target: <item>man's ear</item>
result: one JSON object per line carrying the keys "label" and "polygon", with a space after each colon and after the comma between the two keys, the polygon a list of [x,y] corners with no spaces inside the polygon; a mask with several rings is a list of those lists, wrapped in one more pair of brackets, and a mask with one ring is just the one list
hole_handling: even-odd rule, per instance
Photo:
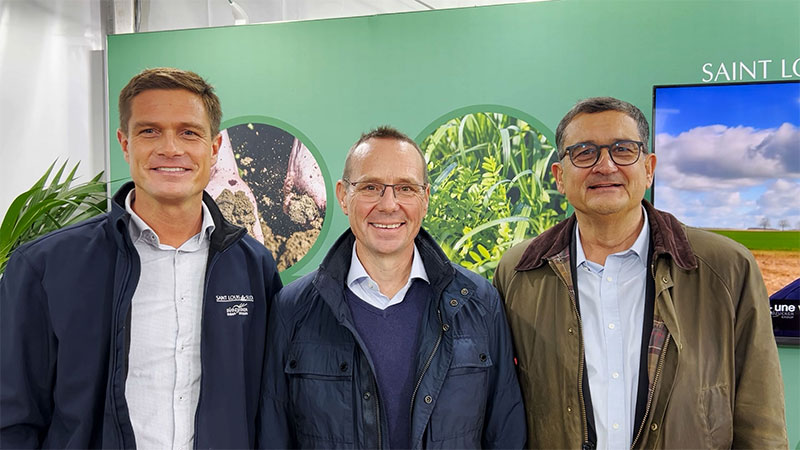
{"label": "man's ear", "polygon": [[563,178],[563,168],[560,162],[556,162],[551,165],[551,171],[553,175],[556,182],[558,191],[562,194],[565,194]]}
{"label": "man's ear", "polygon": [[119,143],[122,149],[124,157],[126,162],[130,164],[130,160],[128,148],[128,138],[126,134],[120,129],[118,129],[116,135]]}
{"label": "man's ear", "polygon": [[219,150],[221,146],[222,142],[222,136],[221,132],[215,136],[212,142],[212,164],[215,164],[217,161]]}
{"label": "man's ear", "polygon": [[653,153],[647,153],[645,156],[645,167],[647,179],[647,188],[650,188],[652,186],[654,178],[654,173],[657,161],[657,156]]}
{"label": "man's ear", "polygon": [[335,191],[338,203],[342,210],[345,215],[348,215],[348,209],[346,201],[346,187],[342,180],[338,180],[336,184]]}

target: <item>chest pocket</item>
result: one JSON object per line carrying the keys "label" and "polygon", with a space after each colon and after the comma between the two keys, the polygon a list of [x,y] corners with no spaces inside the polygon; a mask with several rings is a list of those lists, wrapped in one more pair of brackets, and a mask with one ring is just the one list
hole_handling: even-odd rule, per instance
{"label": "chest pocket", "polygon": [[432,441],[442,441],[459,437],[459,442],[470,443],[471,439],[464,440],[465,435],[474,434],[477,440],[476,445],[480,445],[480,430],[482,430],[487,396],[489,369],[493,365],[486,337],[460,337],[453,340],[453,358],[432,414],[430,426],[430,437]]}
{"label": "chest pocket", "polygon": [[353,444],[353,434],[352,392],[353,386],[353,344],[311,343],[305,342],[292,344],[284,370],[289,381],[291,401],[291,408],[298,436],[303,446],[307,444],[316,447],[330,447],[332,443]]}

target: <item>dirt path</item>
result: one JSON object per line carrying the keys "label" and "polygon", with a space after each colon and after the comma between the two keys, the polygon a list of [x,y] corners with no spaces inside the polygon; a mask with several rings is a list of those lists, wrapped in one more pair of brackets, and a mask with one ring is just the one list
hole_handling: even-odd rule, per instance
{"label": "dirt path", "polygon": [[769,296],[776,292],[791,282],[800,277],[800,252],[752,250],[764,278]]}

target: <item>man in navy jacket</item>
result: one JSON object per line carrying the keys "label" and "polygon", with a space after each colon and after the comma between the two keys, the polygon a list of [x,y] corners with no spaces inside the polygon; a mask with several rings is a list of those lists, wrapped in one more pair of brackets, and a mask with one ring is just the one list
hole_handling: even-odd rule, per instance
{"label": "man in navy jacket", "polygon": [[429,234],[419,227],[428,207],[429,187],[423,154],[413,141],[395,129],[383,127],[362,136],[347,154],[343,176],[335,188],[342,211],[349,217],[350,227],[331,248],[319,269],[287,286],[276,298],[270,319],[261,420],[261,445],[273,448],[521,448],[525,442],[526,428],[520,390],[514,368],[509,330],[497,292],[485,279],[450,262]]}
{"label": "man in navy jacket", "polygon": [[255,426],[265,350],[266,323],[269,301],[282,286],[269,250],[225,220],[211,198],[203,192],[220,145],[220,104],[211,86],[195,73],[169,68],[147,69],[133,78],[120,94],[120,128],[117,135],[134,180],[117,191],[109,213],[55,232],[16,250],[0,283],[0,447],[5,448],[210,448],[243,448],[255,446]]}

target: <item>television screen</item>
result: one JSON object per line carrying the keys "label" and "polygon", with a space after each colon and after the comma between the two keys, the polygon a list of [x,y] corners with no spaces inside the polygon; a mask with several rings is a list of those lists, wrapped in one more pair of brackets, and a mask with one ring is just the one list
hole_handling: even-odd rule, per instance
{"label": "television screen", "polygon": [[800,217],[800,81],[720,84],[655,86],[653,97],[653,149],[658,156],[653,191],[654,206],[672,213],[687,225],[704,228],[729,237],[743,244],[753,253],[763,275],[770,299],[774,332],[780,342],[800,343]]}

